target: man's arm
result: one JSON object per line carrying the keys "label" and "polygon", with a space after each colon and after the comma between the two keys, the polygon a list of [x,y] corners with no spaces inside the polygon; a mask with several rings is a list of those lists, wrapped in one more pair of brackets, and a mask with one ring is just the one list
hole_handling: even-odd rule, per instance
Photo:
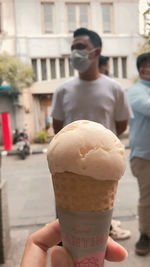
{"label": "man's arm", "polygon": [[53,119],[53,123],[54,133],[57,134],[63,127],[64,122],[59,120],[56,120],[54,117]]}
{"label": "man's arm", "polygon": [[126,130],[128,122],[127,120],[123,121],[115,121],[116,128],[117,134],[118,137],[120,135]]}
{"label": "man's arm", "polygon": [[150,117],[150,99],[149,94],[149,90],[148,86],[146,91],[144,85],[136,83],[136,84],[130,87],[127,91],[128,100],[133,111],[136,112],[141,113],[143,116]]}

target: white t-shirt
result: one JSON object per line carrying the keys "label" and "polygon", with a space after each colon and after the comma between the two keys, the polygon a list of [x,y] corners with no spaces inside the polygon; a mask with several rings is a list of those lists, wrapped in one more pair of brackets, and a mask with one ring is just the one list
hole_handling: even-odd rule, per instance
{"label": "white t-shirt", "polygon": [[68,81],[64,83],[58,88],[54,94],[52,104],[52,110],[51,114],[54,119],[59,120],[64,122],[64,126],[76,120],[80,120],[82,119],[94,121],[100,123],[109,129],[116,133],[115,121],[119,121],[128,120],[132,116],[131,110],[128,104],[124,89],[117,82],[110,78],[104,75],[102,75],[99,79],[92,81],[86,81],[82,80],[78,77],[73,78]]}

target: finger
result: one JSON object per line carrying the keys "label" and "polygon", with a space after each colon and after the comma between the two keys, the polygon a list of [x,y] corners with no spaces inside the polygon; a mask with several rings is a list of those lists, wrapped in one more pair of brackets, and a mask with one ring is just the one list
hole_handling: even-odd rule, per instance
{"label": "finger", "polygon": [[109,236],[108,240],[106,252],[105,257],[105,259],[109,261],[118,262],[122,261],[128,256],[128,252],[120,245],[111,238]]}
{"label": "finger", "polygon": [[74,267],[74,264],[72,258],[65,248],[56,246],[51,249],[51,267]]}
{"label": "finger", "polygon": [[24,253],[21,265],[21,267],[29,267],[27,266],[34,267],[41,267],[46,266],[47,258],[47,249],[55,245],[60,242],[61,238],[59,223],[57,219],[56,221],[52,223],[47,225],[38,231],[32,234],[28,239]]}
{"label": "finger", "polygon": [[61,235],[60,228],[58,220],[57,220],[53,222],[49,224],[48,224],[44,227],[38,231],[32,234],[32,239],[34,243],[38,245],[42,248],[47,250],[49,248],[55,245],[60,242],[61,238]]}

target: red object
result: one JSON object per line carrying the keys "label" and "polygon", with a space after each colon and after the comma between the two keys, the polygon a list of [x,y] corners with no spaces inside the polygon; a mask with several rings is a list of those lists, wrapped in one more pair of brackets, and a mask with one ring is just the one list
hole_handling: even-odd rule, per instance
{"label": "red object", "polygon": [[12,147],[12,143],[11,132],[9,124],[9,113],[2,113],[1,115],[2,119],[2,123],[3,139],[4,149],[8,151],[10,151]]}

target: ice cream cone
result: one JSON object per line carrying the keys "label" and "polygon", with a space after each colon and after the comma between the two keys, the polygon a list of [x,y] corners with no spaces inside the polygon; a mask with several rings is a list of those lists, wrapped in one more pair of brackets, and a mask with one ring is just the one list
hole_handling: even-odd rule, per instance
{"label": "ice cream cone", "polygon": [[70,252],[75,262],[76,267],[86,266],[99,267],[103,267],[106,246],[110,225],[112,213],[118,182],[125,169],[125,164],[124,149],[119,140],[113,133],[101,125],[97,123],[86,121],[77,121],[63,128],[54,138],[50,145],[48,152],[48,163],[52,176],[57,208],[57,213],[59,218],[62,235],[63,244]]}
{"label": "ice cream cone", "polygon": [[53,182],[55,194],[56,202],[57,206],[70,210],[75,211],[100,211],[109,210],[113,208],[115,196],[116,194],[118,182],[117,180],[97,180],[90,177],[76,174],[68,172],[62,173],[56,173],[53,177]]}
{"label": "ice cream cone", "polygon": [[[75,265],[78,266],[82,263],[94,260],[93,266],[103,266],[104,257],[106,245],[110,224],[112,210],[113,206],[118,183],[118,181],[109,180],[105,181],[97,180],[90,177],[76,174],[68,172],[58,173],[52,176],[55,194],[57,209],[62,231],[63,245],[69,250],[73,257],[75,261]],[[90,243],[95,242],[95,243],[91,250]],[[96,244],[96,239],[102,240]],[[90,218],[90,224],[89,221],[89,216]],[[88,242],[86,241],[88,238]]]}

